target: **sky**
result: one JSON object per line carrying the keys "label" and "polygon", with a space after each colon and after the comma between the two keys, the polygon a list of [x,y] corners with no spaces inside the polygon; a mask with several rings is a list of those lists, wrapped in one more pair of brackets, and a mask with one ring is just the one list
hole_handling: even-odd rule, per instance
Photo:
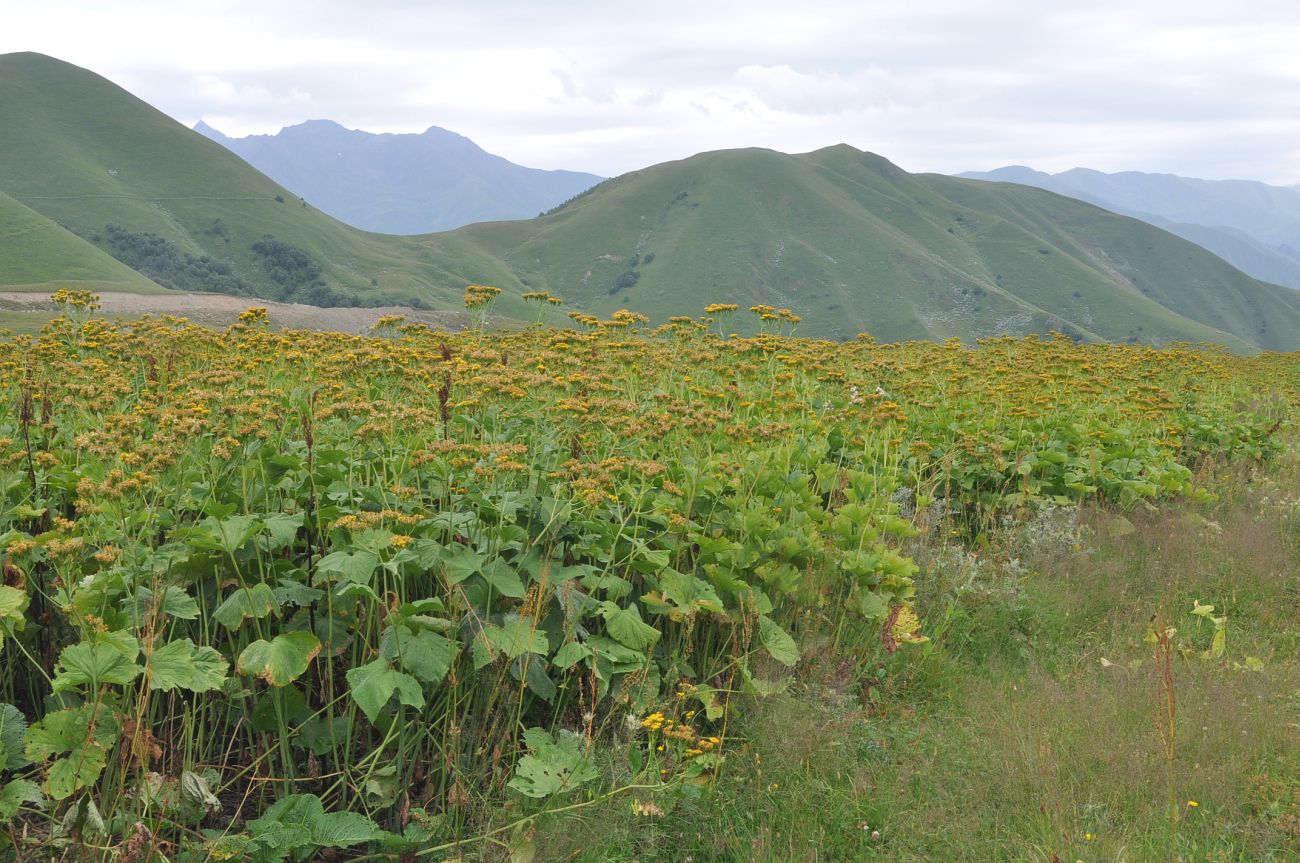
{"label": "sky", "polygon": [[466,135],[488,150],[521,164],[613,175],[706,150],[756,146],[798,153],[842,142],[881,154],[908,170],[953,173],[1019,163],[1054,172],[1077,166],[1300,184],[1300,4],[1293,1],[1101,0],[1079,4],[1046,0],[804,0],[731,2],[478,0],[469,3],[428,0],[0,0],[0,52],[36,50],[96,71],[188,126],[201,119],[230,136],[268,133],[312,118],[376,132],[419,132],[433,124]]}

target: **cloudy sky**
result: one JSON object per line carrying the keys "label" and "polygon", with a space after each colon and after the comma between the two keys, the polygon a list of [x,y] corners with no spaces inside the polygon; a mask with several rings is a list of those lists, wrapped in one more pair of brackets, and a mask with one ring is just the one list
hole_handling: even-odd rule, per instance
{"label": "cloudy sky", "polygon": [[951,172],[1019,163],[1054,171],[1081,165],[1106,170],[1136,169],[1212,178],[1237,177],[1300,184],[1300,3],[1259,0],[1095,0],[1081,4],[1043,0],[800,0],[731,2],[478,0],[474,2],[299,0],[0,0],[0,52],[34,49],[98,71],[189,126],[201,118],[229,135],[271,132],[306,119],[326,118],[371,131],[418,131],[435,124],[467,135],[486,148],[525,165],[613,174],[709,149],[757,145],[796,153],[843,141],[886,156],[909,170]]}

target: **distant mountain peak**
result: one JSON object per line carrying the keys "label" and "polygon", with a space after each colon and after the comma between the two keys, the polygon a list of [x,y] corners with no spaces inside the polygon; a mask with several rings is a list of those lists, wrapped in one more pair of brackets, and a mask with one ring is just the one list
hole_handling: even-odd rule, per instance
{"label": "distant mountain peak", "polygon": [[453,229],[473,222],[526,219],[548,210],[593,186],[603,178],[594,175],[567,171],[546,171],[523,167],[484,150],[467,137],[438,126],[431,126],[421,133],[376,133],[348,128],[333,120],[317,118],[283,128],[276,134],[229,138],[208,127],[195,129],[217,141],[298,196],[327,213],[355,227],[383,233],[414,234]]}
{"label": "distant mountain peak", "polygon": [[219,141],[227,140],[227,136],[201,119],[192,127],[192,130],[211,139]]}

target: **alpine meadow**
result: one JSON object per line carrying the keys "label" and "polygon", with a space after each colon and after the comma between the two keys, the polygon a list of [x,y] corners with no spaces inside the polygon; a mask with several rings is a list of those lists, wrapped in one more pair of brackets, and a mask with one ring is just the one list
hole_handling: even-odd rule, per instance
{"label": "alpine meadow", "polygon": [[[1263,276],[1293,267],[1282,187],[1081,172],[914,173],[847,143],[793,155],[762,147],[712,150],[612,175],[521,167],[450,131],[370,134],[322,119],[238,138],[171,117],[98,74],[38,52],[0,54],[0,863],[652,862],[1284,863],[1300,856],[1300,290],[1247,275],[1219,255],[1245,224],[1276,229],[1242,258]],[[195,78],[214,103],[279,109],[308,98]],[[561,79],[563,97],[606,110],[621,97]],[[1172,191],[1145,211],[1121,182]]]}

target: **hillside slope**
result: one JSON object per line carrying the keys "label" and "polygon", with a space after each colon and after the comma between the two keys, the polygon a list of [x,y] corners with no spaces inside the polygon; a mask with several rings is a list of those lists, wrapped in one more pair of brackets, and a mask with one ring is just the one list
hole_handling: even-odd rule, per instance
{"label": "hillside slope", "polygon": [[[170,275],[163,280],[178,288],[248,293],[273,299],[381,302],[401,299],[443,308],[458,305],[462,285],[445,278],[436,263],[423,260],[419,246],[409,239],[364,233],[351,228],[303,202],[221,146],[188,129],[107,80],[83,69],[37,53],[0,55],[0,191],[82,237],[141,267],[145,258]],[[277,242],[268,254],[259,254],[254,247],[269,236]],[[284,247],[300,250],[308,260],[296,256]],[[119,226],[119,233],[107,233],[108,225]]]}
{"label": "hillside slope", "polygon": [[1300,188],[1271,186],[1260,182],[1239,180],[1211,181],[1170,175],[1135,172],[1106,173],[1078,168],[1052,175],[1023,166],[1010,166],[987,172],[965,172],[959,177],[1034,186],[1066,195],[1155,225],[1205,247],[1255,278],[1300,289]]}
{"label": "hillside slope", "polygon": [[0,283],[10,290],[53,291],[63,288],[103,291],[129,291],[139,293],[162,292],[162,288],[143,276],[64,228],[5,194],[0,193]]}
{"label": "hillside slope", "polygon": [[589,188],[603,178],[587,173],[526,168],[487,152],[468,138],[434,126],[419,134],[376,134],[347,128],[328,120],[314,120],[282,129],[278,134],[232,138],[201,122],[194,129],[226,147],[259,170],[329,214],[353,226],[370,231],[398,234],[414,234],[448,230],[475,222],[531,218]]}
{"label": "hillside slope", "polygon": [[[862,330],[897,338],[993,335],[1061,328],[1084,337],[1123,340],[1209,339],[1287,349],[1300,347],[1300,294],[1253,280],[1191,243],[1133,220],[1041,190],[926,175],[910,175],[880,157],[843,145],[797,156],[754,150],[712,152],[615,178],[549,216],[528,222],[475,225],[430,240],[468,242],[510,265],[515,285],[545,288],[598,314],[624,306],[663,314],[694,313],[707,301],[788,306],[804,317],[806,332],[841,339]],[[503,279],[499,268],[464,274]]]}

